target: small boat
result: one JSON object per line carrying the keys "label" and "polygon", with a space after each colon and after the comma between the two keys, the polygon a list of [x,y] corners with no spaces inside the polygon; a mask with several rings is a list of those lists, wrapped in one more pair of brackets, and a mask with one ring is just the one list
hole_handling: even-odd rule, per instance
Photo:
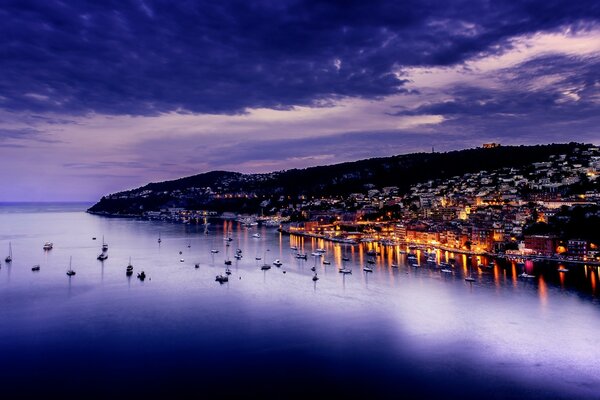
{"label": "small boat", "polygon": [[96,237],[92,237],[92,240],[96,240]]}
{"label": "small boat", "polygon": [[69,268],[66,273],[68,276],[72,276],[76,274],[74,270],[72,270],[72,257],[70,257]]}
{"label": "small boat", "polygon": [[197,270],[200,266],[200,264],[198,263],[197,264],[196,262],[195,267]]}
{"label": "small boat", "polygon": [[261,267],[261,270],[268,270],[272,267],[270,265],[265,263],[265,265],[264,263]]}
{"label": "small boat", "polygon": [[232,265],[232,261],[230,260],[225,260],[224,263],[226,265]]}
{"label": "small boat", "polygon": [[566,267],[561,267],[556,271],[560,272],[564,272],[563,273],[569,272],[569,269],[565,268]]}
{"label": "small boat", "polygon": [[391,266],[391,268],[398,268],[398,264],[392,263]]}
{"label": "small boat", "polygon": [[312,266],[314,267],[311,267],[311,271],[314,271],[312,272],[316,271],[316,267]]}
{"label": "small boat", "polygon": [[11,242],[9,242],[9,255],[5,258],[5,262],[7,263],[11,263],[13,259],[12,256],[12,251]]}
{"label": "small boat", "polygon": [[157,242],[160,244],[162,241],[161,237],[160,236],[160,232],[159,235]]}
{"label": "small boat", "polygon": [[260,233],[255,233],[251,236],[254,238],[259,238],[261,237]]}
{"label": "small boat", "polygon": [[296,253],[296,258],[298,259],[302,259],[307,260],[307,254],[302,254],[298,253],[297,255]]}
{"label": "small boat", "polygon": [[103,261],[107,259],[108,257],[108,255],[107,254],[103,252],[104,253],[102,253],[97,256],[97,260]]}
{"label": "small boat", "polygon": [[237,258],[235,259],[239,260],[243,257],[242,256],[241,254],[237,254],[233,256],[235,257],[233,258]]}
{"label": "small boat", "polygon": [[323,264],[326,265],[330,265],[331,263],[331,262],[327,260],[323,260]]}
{"label": "small boat", "polygon": [[226,275],[217,275],[215,279],[215,281],[219,282],[221,284],[228,282],[228,276]]}
{"label": "small boat", "polygon": [[316,273],[315,273],[313,277],[312,278],[313,281],[317,281],[319,279]]}
{"label": "small boat", "polygon": [[340,268],[339,273],[346,274],[352,274],[352,270],[348,268],[345,267],[341,269]]}
{"label": "small boat", "polygon": [[326,253],[326,250],[322,248],[317,248],[315,251],[319,253]]}
{"label": "small boat", "polygon": [[373,268],[368,266],[364,266],[363,269],[366,272],[373,272]]}
{"label": "small boat", "polygon": [[126,274],[127,276],[131,276],[133,273],[133,267],[131,263],[131,256],[129,259],[129,262],[126,268]]}
{"label": "small boat", "polygon": [[230,237],[228,236],[223,239],[228,242],[230,242],[234,240]]}
{"label": "small boat", "polygon": [[217,249],[212,249],[211,252],[212,253],[214,254],[219,253],[219,250]]}
{"label": "small boat", "polygon": [[368,259],[367,262],[369,264],[375,264],[375,260],[371,259]]}
{"label": "small boat", "polygon": [[181,257],[180,262],[183,263],[184,261],[183,257],[182,259]]}
{"label": "small boat", "polygon": [[257,261],[262,259],[262,258],[257,256],[256,258],[255,256],[255,260],[257,260]]}
{"label": "small boat", "polygon": [[417,263],[410,263],[410,266],[414,268],[418,268],[419,266],[419,264]]}
{"label": "small boat", "polygon": [[321,257],[322,255],[323,254],[318,252],[315,252],[311,253],[312,256],[317,257]]}
{"label": "small boat", "polygon": [[290,249],[296,251],[298,250],[298,247],[296,246],[291,246]]}
{"label": "small boat", "polygon": [[35,265],[30,269],[33,271],[39,271],[40,269],[40,265]]}
{"label": "small boat", "polygon": [[141,272],[137,274],[137,278],[141,280],[142,281],[144,281],[146,277],[146,275],[144,271],[141,271]]}
{"label": "small boat", "polygon": [[283,264],[282,263],[279,259],[277,259],[273,262],[273,266],[274,265],[278,267],[279,267]]}
{"label": "small boat", "polygon": [[411,253],[412,254],[408,254],[407,256],[407,260],[416,260],[417,258],[417,256],[416,255]]}
{"label": "small boat", "polygon": [[232,272],[231,272],[230,268],[227,267],[225,270],[225,274],[227,275],[231,275]]}
{"label": "small boat", "polygon": [[467,275],[464,279],[466,280],[464,281],[471,282],[475,282],[475,278],[470,275],[468,277]]}
{"label": "small boat", "polygon": [[441,272],[444,273],[450,273],[454,272],[450,269],[448,268],[445,268],[441,269]]}
{"label": "small boat", "polygon": [[536,278],[535,277],[535,275],[532,275],[525,272],[524,272],[518,276],[521,278],[528,279]]}
{"label": "small boat", "polygon": [[51,242],[45,242],[44,246],[43,244],[43,249],[46,250],[51,250],[53,247],[53,243]]}
{"label": "small boat", "polygon": [[183,254],[182,253],[182,251],[179,251],[179,255]]}
{"label": "small boat", "polygon": [[342,261],[350,261],[350,258],[348,257],[342,257]]}

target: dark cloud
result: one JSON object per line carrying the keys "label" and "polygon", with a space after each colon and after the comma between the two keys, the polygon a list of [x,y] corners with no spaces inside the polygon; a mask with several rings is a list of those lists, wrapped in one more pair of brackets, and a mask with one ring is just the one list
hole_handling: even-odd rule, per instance
{"label": "dark cloud", "polygon": [[573,57],[554,55],[547,55],[529,60],[519,65],[496,72],[494,78],[503,83],[495,88],[458,84],[445,89],[445,96],[451,100],[435,101],[427,103],[415,108],[403,108],[392,114],[400,116],[429,115],[433,114],[443,116],[446,120],[436,128],[442,132],[457,133],[457,132],[486,134],[492,137],[508,139],[529,138],[530,142],[556,140],[569,141],[569,135],[574,135],[580,139],[598,139],[598,127],[600,123],[600,57]]}
{"label": "dark cloud", "polygon": [[440,1],[434,0],[382,1],[310,1],[288,0],[258,1],[243,0],[226,1],[71,1],[2,1],[0,8],[0,108],[13,111],[56,112],[65,114],[94,113],[149,115],[171,111],[213,113],[238,113],[249,107],[288,108],[295,105],[323,105],[342,96],[373,98],[403,92],[405,82],[393,73],[395,69],[410,66],[452,65],[484,52],[498,52],[510,45],[506,39],[520,34],[553,29],[568,24],[575,29],[583,29],[600,16],[600,4],[596,1]]}

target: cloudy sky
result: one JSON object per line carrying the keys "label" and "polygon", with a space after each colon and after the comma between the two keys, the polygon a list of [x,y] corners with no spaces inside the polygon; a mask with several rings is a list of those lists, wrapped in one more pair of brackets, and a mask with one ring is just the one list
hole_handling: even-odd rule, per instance
{"label": "cloudy sky", "polygon": [[491,140],[508,145],[576,141],[600,143],[600,2],[582,0],[362,1],[182,1],[120,0],[108,1],[0,1],[0,201],[94,200],[106,193],[215,169],[261,172],[420,151],[441,151],[478,146]]}

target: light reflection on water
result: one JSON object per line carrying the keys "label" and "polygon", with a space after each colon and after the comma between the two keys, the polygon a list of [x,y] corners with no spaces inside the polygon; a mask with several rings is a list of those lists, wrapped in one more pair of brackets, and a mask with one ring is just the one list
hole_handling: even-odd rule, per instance
{"label": "light reflection on water", "polygon": [[[425,255],[419,250],[419,268],[409,267],[399,248],[378,245],[352,246],[281,234],[272,229],[256,228],[249,230],[231,221],[212,221],[208,236],[200,226],[97,217],[55,206],[52,210],[22,208],[17,212],[0,212],[0,253],[2,260],[11,240],[15,262],[0,269],[0,352],[3,356],[0,378],[3,389],[26,382],[34,372],[50,387],[56,387],[67,369],[82,382],[98,384],[91,373],[98,370],[111,387],[128,390],[120,374],[133,378],[147,377],[148,391],[188,384],[188,375],[207,384],[222,378],[224,370],[247,392],[264,394],[290,386],[298,393],[313,394],[306,381],[333,387],[352,398],[364,392],[375,397],[392,394],[401,375],[405,386],[424,395],[476,398],[493,390],[497,398],[521,392],[526,397],[594,398],[600,379],[596,371],[599,352],[592,333],[600,331],[600,313],[596,289],[597,267],[570,266],[569,273],[558,273],[556,264],[525,265],[528,272],[538,277],[526,281],[516,277],[523,271],[515,263],[499,260],[493,269],[477,268],[490,262],[487,258],[438,252],[438,260],[455,261],[451,275],[427,264]],[[222,286],[214,281],[215,275],[223,272],[226,255],[233,261],[230,282]],[[124,274],[130,256],[136,273],[143,269],[150,277],[143,282]],[[362,272],[369,248],[378,252],[373,274]],[[109,246],[109,258],[103,263],[96,260],[103,234]],[[260,265],[282,259],[283,267],[261,272]],[[351,276],[336,272],[344,263],[342,257],[350,257]],[[69,279],[65,274],[71,255],[77,275]],[[326,255],[316,260],[309,255],[318,248],[326,248]],[[296,259],[290,245],[309,256],[307,261]],[[56,248],[46,253],[40,248],[45,241],[53,241]],[[243,259],[235,260],[233,256],[237,247],[243,249]],[[477,280],[471,285],[463,280],[470,271]],[[228,231],[234,239],[227,248],[223,233]],[[311,280],[313,264],[320,279],[316,283]],[[31,272],[32,264],[41,264],[40,272]],[[92,370],[71,368],[90,364]],[[266,373],[269,385],[262,387]],[[260,240],[251,236],[260,231]],[[156,242],[160,231],[162,243]]]}

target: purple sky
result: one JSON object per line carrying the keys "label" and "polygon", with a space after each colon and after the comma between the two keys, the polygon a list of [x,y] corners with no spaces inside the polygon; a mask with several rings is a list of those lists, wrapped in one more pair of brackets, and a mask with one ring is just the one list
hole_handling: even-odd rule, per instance
{"label": "purple sky", "polygon": [[596,1],[341,1],[110,1],[0,1],[0,177],[2,184],[0,201],[97,200],[102,194],[215,169],[261,172],[420,151],[460,149],[495,140],[507,145],[576,141],[600,143],[600,3]]}

